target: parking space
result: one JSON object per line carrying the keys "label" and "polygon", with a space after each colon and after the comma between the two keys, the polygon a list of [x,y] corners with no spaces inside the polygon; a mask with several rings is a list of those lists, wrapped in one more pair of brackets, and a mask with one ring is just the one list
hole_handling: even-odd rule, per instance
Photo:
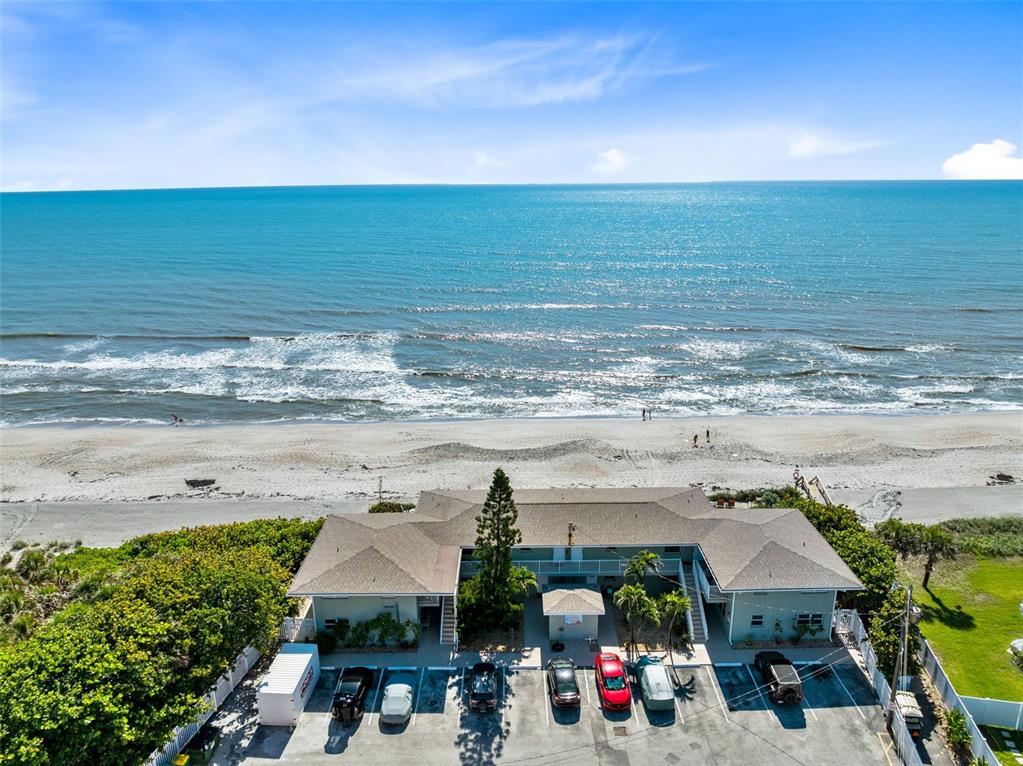
{"label": "parking space", "polygon": [[[593,763],[683,763],[732,764],[747,761],[770,766],[795,763],[845,764],[854,752],[858,763],[885,764],[882,714],[862,673],[854,666],[800,666],[806,700],[799,706],[780,706],[766,699],[750,666],[675,668],[678,683],[674,709],[649,711],[640,697],[638,684],[633,686],[634,705],[628,713],[602,711],[593,669],[579,669],[580,706],[560,709],[552,705],[544,671],[533,668],[500,667],[497,682],[498,706],[495,712],[478,713],[468,708],[468,671],[461,668],[389,668],[375,671],[364,718],[347,727],[332,720],[329,710],[331,694],[341,671],[326,671],[295,732],[278,727],[260,727],[245,748],[235,748],[237,757],[218,758],[216,763],[326,764],[333,763],[495,764],[504,761],[522,761],[534,764]],[[404,726],[385,726],[378,721],[384,686],[399,674],[409,675],[414,681],[413,710]]]}

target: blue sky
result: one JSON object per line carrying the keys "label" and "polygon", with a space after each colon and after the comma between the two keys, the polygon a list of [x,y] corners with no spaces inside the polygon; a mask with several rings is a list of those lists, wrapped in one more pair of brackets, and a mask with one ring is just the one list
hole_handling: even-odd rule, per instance
{"label": "blue sky", "polygon": [[356,183],[510,183],[980,177],[1023,177],[1023,8],[1023,3],[773,4],[510,4],[34,3],[5,2],[2,8],[2,186],[7,190]]}

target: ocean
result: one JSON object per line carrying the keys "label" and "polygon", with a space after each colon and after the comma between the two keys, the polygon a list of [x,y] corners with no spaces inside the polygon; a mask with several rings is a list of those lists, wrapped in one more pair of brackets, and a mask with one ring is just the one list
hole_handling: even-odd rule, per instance
{"label": "ocean", "polygon": [[0,419],[4,425],[36,423],[167,423],[173,413],[191,423],[555,416],[667,416],[732,414],[895,413],[1023,408],[1023,182],[810,182],[625,186],[412,187],[323,187],[0,194]]}

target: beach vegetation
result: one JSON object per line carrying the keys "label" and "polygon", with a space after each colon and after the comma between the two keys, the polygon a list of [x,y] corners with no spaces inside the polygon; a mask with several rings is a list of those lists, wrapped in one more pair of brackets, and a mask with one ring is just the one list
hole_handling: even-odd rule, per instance
{"label": "beach vegetation", "polygon": [[707,495],[713,503],[719,500],[732,500],[739,502],[748,503],[755,507],[793,507],[796,500],[803,499],[804,495],[795,487],[791,485],[786,485],[779,487],[763,487],[734,491],[718,491]]}
{"label": "beach vegetation", "polygon": [[21,764],[138,763],[163,744],[175,727],[193,720],[204,694],[233,663],[243,647],[269,648],[290,605],[286,593],[291,574],[261,548],[214,552],[197,550],[140,558],[129,563],[120,574],[118,586],[100,601],[74,603],[22,640],[8,645],[0,653],[0,763]]}
{"label": "beach vegetation", "polygon": [[463,642],[492,630],[513,630],[521,623],[523,611],[522,597],[538,584],[535,575],[529,568],[515,566],[512,561],[512,548],[521,541],[521,534],[517,527],[517,514],[510,480],[502,469],[496,468],[482,511],[477,517],[477,533],[473,555],[480,563],[479,573],[460,583],[458,598],[458,629]]}
{"label": "beach vegetation", "polygon": [[950,519],[939,523],[938,526],[952,535],[959,549],[964,552],[973,554],[979,557],[1002,557],[1023,556],[1023,515],[1014,516]]}
{"label": "beach vegetation", "polygon": [[369,513],[401,513],[413,510],[415,507],[415,503],[403,503],[392,501],[379,501],[369,506]]}
{"label": "beach vegetation", "polygon": [[203,696],[248,645],[266,650],[276,638],[281,620],[296,607],[286,594],[291,579],[322,522],[276,519],[142,536],[117,548],[99,549],[53,545],[24,549],[13,567],[0,571],[0,764],[138,763],[163,744],[175,727],[193,721]]}
{"label": "beach vegetation", "polygon": [[921,524],[903,522],[900,518],[892,518],[880,523],[874,529],[879,538],[901,557],[903,561],[914,555],[922,556],[924,563],[924,574],[921,586],[926,590],[932,573],[936,564],[943,559],[953,559],[959,554],[959,547],[953,534],[939,525],[928,526]]}

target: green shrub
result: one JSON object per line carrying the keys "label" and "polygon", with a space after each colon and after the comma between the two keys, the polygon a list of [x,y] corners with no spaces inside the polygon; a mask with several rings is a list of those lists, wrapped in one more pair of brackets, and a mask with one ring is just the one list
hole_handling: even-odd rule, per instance
{"label": "green shrub", "polygon": [[358,621],[351,628],[347,641],[348,646],[354,648],[359,648],[367,646],[370,641],[370,629],[367,621]]}
{"label": "green shrub", "polygon": [[315,642],[320,654],[328,654],[333,652],[337,649],[338,639],[334,632],[330,631],[319,631],[315,637]]}
{"label": "green shrub", "polygon": [[952,534],[956,543],[961,550],[983,557],[1000,557],[1023,556],[1023,516],[1010,516],[1008,517],[986,517],[962,519],[949,519],[938,524],[939,527]]}
{"label": "green shrub", "polygon": [[958,752],[962,752],[971,742],[971,737],[968,729],[965,715],[960,711],[956,709],[950,709],[944,712],[944,720],[946,732],[946,738],[949,744]]}
{"label": "green shrub", "polygon": [[335,624],[333,632],[340,643],[344,643],[348,636],[350,631],[350,621],[347,619],[338,619]]}
{"label": "green shrub", "polygon": [[403,503],[392,501],[380,501],[373,504],[369,507],[369,513],[400,513],[409,511],[415,508],[415,503]]}

